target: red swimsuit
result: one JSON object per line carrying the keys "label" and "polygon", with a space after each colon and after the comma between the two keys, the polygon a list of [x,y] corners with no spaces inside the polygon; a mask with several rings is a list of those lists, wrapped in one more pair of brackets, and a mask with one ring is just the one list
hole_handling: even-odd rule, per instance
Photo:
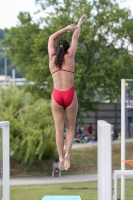
{"label": "red swimsuit", "polygon": [[[69,106],[72,102],[74,95],[74,87],[73,87],[69,89],[64,91],[61,91],[54,88],[52,93],[55,100],[59,105],[64,107],[65,108]],[[52,73],[52,75],[57,72],[61,70],[62,71],[64,71],[74,73],[73,71],[65,70],[64,70],[61,68],[57,70]]]}

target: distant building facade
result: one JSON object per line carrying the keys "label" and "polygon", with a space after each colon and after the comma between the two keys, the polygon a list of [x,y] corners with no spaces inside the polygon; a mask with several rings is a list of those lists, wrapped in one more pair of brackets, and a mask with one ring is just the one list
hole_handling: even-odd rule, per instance
{"label": "distant building facade", "polygon": [[[101,104],[96,104],[97,111],[91,112],[90,111],[87,113],[90,117],[84,114],[84,117],[82,117],[83,123],[84,121],[84,126],[86,134],[87,134],[87,128],[90,122],[93,126],[93,134],[96,135],[97,135],[97,121],[100,120],[104,120],[113,125],[115,133],[120,133],[121,131],[121,103],[116,104],[116,103],[111,104],[109,103],[99,103]],[[126,117],[125,121],[126,127],[126,135],[128,136],[129,132],[130,133],[132,138],[133,136],[133,108],[125,108],[126,110]],[[78,123],[80,124],[81,119],[78,119]]]}

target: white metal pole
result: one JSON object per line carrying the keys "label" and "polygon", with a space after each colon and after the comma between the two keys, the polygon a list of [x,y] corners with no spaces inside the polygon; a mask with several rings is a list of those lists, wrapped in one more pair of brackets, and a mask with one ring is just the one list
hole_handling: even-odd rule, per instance
{"label": "white metal pole", "polygon": [[[125,79],[122,79],[121,82],[121,160],[125,160]],[[124,176],[121,176],[121,200],[125,200],[125,192],[124,187],[125,189],[125,183]],[[125,170],[125,162],[121,162],[121,169],[122,171]]]}
{"label": "white metal pole", "polygon": [[117,180],[116,169],[114,172],[114,196],[113,200],[117,200]]}

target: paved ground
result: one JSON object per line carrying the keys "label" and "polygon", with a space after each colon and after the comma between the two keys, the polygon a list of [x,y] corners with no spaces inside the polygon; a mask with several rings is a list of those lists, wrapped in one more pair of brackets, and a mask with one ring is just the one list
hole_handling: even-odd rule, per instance
{"label": "paved ground", "polygon": [[49,177],[51,176],[44,177],[23,178],[13,178],[10,180],[10,184],[11,186],[28,185],[32,185],[45,184],[60,183],[77,182],[84,182],[93,181],[97,180],[97,175],[95,174],[85,174],[83,175],[69,175],[58,177]]}
{"label": "paved ground", "polygon": [[[96,181],[97,179],[97,174],[84,174],[82,175],[69,175],[58,177],[46,176],[48,177],[41,177],[25,178],[14,178],[10,179],[10,184],[11,186],[28,185],[43,184],[60,183],[77,182],[81,182]],[[74,143],[73,148],[73,149],[80,148],[84,148],[90,146],[90,147],[93,146],[97,145],[97,142],[93,142],[95,143]],[[133,140],[133,139],[126,139],[126,142],[132,142]],[[113,144],[122,142],[118,140],[112,142]]]}
{"label": "paved ground", "polygon": [[[74,149],[81,148],[85,148],[89,146],[96,146],[97,144],[97,142],[91,142],[87,143],[74,143],[73,148]],[[111,142],[113,143],[111,144],[116,144],[121,143],[121,140],[116,140]],[[126,139],[126,143],[129,142],[133,142],[133,137],[132,139],[130,138],[131,139]]]}

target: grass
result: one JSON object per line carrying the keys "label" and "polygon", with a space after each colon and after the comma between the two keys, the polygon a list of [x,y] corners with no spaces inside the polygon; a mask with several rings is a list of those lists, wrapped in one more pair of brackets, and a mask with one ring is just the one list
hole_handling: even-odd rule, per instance
{"label": "grass", "polygon": [[[41,200],[43,196],[48,195],[77,195],[81,196],[81,199],[84,200],[89,200],[87,199],[96,200],[97,198],[97,182],[88,182],[84,183],[74,183],[74,186],[73,183],[66,183],[45,185],[29,186],[15,187],[11,187],[11,200],[32,200]],[[73,188],[74,189],[69,189],[69,188]]]}
{"label": "grass", "polygon": [[[83,182],[79,183],[65,183],[57,184],[41,185],[27,186],[11,187],[11,200],[34,200],[41,200],[43,196],[48,195],[54,196],[59,195],[76,195],[81,196],[81,198],[82,200],[86,200],[91,199],[89,200],[94,200],[98,199],[98,193],[97,186],[97,182],[87,182],[81,183]],[[125,199],[132,200],[133,198],[133,194],[132,190],[133,180],[130,180],[126,181],[127,185],[126,184]],[[120,197],[120,188],[118,188],[118,197]],[[113,194],[113,187],[112,189],[112,196]],[[118,184],[119,187],[120,183],[120,181]]]}
{"label": "grass", "polygon": [[[41,200],[43,196],[48,195],[80,195],[82,200],[89,200],[87,199],[96,200],[97,198],[98,193],[97,188],[97,182],[87,182],[81,183],[83,182],[79,183],[69,183],[53,184],[43,185],[25,186],[21,186],[11,187],[11,200]],[[93,147],[88,146],[87,148],[80,149],[76,149],[72,150],[71,161],[71,166],[70,170],[66,172],[62,172],[62,175],[67,175],[84,174],[93,174],[97,173],[97,146],[91,146]],[[11,163],[11,172],[13,177],[42,176],[46,176],[51,175],[51,171],[53,160],[54,159],[49,159],[51,160],[38,161],[34,162],[30,169],[31,170],[24,173],[20,165],[14,162],[13,160]],[[120,144],[113,144],[112,149],[113,170],[115,170],[120,169],[121,163],[120,159],[121,157],[121,148]],[[132,156],[133,146],[133,142],[131,143],[127,143],[126,146],[126,159],[133,159]],[[131,194],[132,189],[128,191],[130,187],[127,187],[127,194]],[[126,165],[126,169],[133,169],[130,165]],[[128,197],[128,200],[132,200],[132,198]],[[15,168],[16,165],[16,170]]]}
{"label": "grass", "polygon": [[[89,144],[87,148],[75,149],[73,149],[71,155],[71,167],[68,171],[64,171],[63,170],[62,175],[66,175],[85,174],[93,174],[97,173],[97,146],[89,146]],[[25,173],[23,170],[20,164],[19,164],[13,160],[11,160],[11,173],[10,171],[11,177],[26,177],[45,176],[51,176],[52,166],[52,164],[54,160],[54,158],[52,159],[40,161],[35,161],[31,166],[29,171],[28,169]],[[113,170],[117,170],[121,168],[121,145],[119,144],[113,144],[112,147],[112,154],[113,166]],[[126,144],[126,159],[133,159],[132,155],[133,147],[133,142]],[[126,165],[126,169],[132,169],[132,167],[128,165]],[[56,154],[55,157],[57,156]]]}

